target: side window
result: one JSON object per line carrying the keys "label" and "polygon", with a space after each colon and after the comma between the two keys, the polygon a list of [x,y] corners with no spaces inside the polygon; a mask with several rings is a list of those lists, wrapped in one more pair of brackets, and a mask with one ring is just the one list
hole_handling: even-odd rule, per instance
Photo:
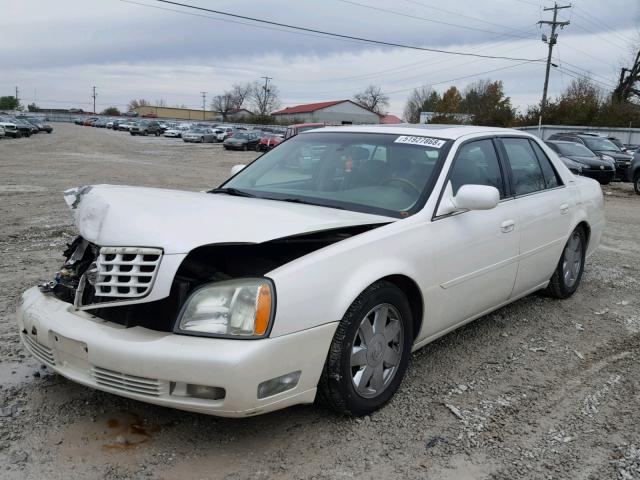
{"label": "side window", "polygon": [[536,154],[543,172],[546,183],[546,188],[554,188],[563,185],[551,162],[540,146],[538,145],[536,141],[530,140],[530,142]]}
{"label": "side window", "polygon": [[505,137],[501,139],[507,154],[510,166],[512,171],[515,194],[520,195],[526,194],[546,189],[546,182],[542,170],[532,147],[527,138],[511,138]]}
{"label": "side window", "polygon": [[459,150],[450,173],[450,179],[452,186],[454,196],[460,187],[466,184],[472,184],[492,186],[498,189],[501,199],[506,196],[503,178],[499,161],[492,140],[486,139],[465,143]]}

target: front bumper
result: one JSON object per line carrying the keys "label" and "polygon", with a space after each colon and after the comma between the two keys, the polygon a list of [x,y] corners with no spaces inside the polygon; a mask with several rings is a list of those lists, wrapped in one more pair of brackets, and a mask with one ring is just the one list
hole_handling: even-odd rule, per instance
{"label": "front bumper", "polygon": [[[85,311],[77,311],[70,305],[33,287],[25,292],[17,313],[21,339],[26,348],[37,358],[58,373],[81,384],[125,397],[158,405],[219,416],[238,417],[260,414],[297,404],[314,402],[318,382],[337,322],[279,337],[256,340],[242,340],[195,337],[151,330],[140,327],[125,328],[121,325],[105,321]],[[262,399],[257,399],[257,388],[261,382],[298,370],[302,372],[298,383],[293,389]],[[225,388],[226,396],[219,400],[209,400],[179,395],[172,391],[173,382]]]}

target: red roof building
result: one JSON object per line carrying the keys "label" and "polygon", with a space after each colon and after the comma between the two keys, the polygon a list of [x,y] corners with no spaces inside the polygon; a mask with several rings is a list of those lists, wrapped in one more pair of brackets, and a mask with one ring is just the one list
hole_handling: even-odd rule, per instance
{"label": "red roof building", "polygon": [[394,115],[390,114],[386,114],[388,115],[382,115],[380,119],[380,123],[383,124],[401,124],[402,120],[398,117]]}
{"label": "red roof building", "polygon": [[272,113],[275,118],[293,123],[312,123],[319,122],[336,125],[345,124],[376,124],[380,123],[380,116],[377,114],[350,100],[338,100],[331,101],[298,105],[286,108]]}

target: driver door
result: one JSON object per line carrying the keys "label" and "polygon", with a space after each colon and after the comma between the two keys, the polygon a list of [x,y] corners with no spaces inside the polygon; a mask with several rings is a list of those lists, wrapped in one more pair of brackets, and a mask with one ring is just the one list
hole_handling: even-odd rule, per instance
{"label": "driver door", "polygon": [[518,217],[515,203],[509,195],[504,168],[498,156],[496,146],[493,139],[488,138],[466,142],[460,147],[449,172],[446,188],[453,196],[463,184],[474,184],[493,186],[500,192],[500,203],[491,210],[464,211],[435,217],[430,226],[430,234],[443,240],[432,243],[439,246],[435,251],[430,251],[428,255],[433,259],[434,277],[438,280],[429,293],[427,301],[432,314],[424,336],[428,336],[441,332],[488,311],[510,299],[517,273],[519,241],[518,232]]}

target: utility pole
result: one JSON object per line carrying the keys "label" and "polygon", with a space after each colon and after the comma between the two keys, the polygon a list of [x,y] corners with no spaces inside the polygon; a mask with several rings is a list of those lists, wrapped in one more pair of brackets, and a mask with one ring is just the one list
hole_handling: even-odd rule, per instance
{"label": "utility pole", "polygon": [[268,88],[269,81],[273,79],[272,77],[265,76],[259,78],[263,78],[265,81],[263,88],[264,93],[263,100],[263,105],[259,107],[261,111],[259,113],[263,115],[267,113],[266,111],[269,104],[269,86]]}
{"label": "utility pole", "polygon": [[203,120],[206,120],[205,112],[206,106],[206,93],[208,92],[201,91],[202,99],[203,118]]}
{"label": "utility pole", "polygon": [[93,94],[92,92],[93,104],[93,112],[95,115],[96,111],[96,99],[97,95],[96,90],[96,86],[93,86],[92,88]]}
{"label": "utility pole", "polygon": [[19,89],[17,85],[15,88],[15,94],[16,106],[16,110],[18,110],[19,104]]}
{"label": "utility pole", "polygon": [[542,20],[537,23],[541,25],[551,25],[551,31],[549,39],[544,33],[542,36],[542,41],[548,44],[548,56],[546,66],[545,79],[539,117],[538,132],[539,133],[541,128],[543,112],[547,103],[547,96],[549,79],[553,48],[557,41],[558,34],[556,32],[557,27],[563,28],[565,26],[571,23],[568,21],[557,22],[558,10],[567,8],[571,8],[571,4],[560,6],[556,3],[554,3],[554,7],[549,7],[542,10],[547,11],[553,10],[553,21]]}

